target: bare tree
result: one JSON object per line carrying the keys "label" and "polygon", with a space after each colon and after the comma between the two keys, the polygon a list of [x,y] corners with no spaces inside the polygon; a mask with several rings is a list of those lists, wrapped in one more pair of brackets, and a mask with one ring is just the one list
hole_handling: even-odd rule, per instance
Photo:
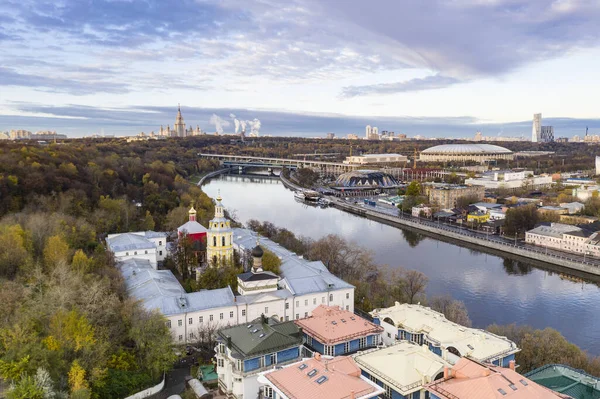
{"label": "bare tree", "polygon": [[430,306],[432,309],[444,314],[448,320],[467,327],[471,327],[472,323],[468,315],[468,311],[463,301],[455,300],[447,295],[443,296],[433,297],[429,302]]}
{"label": "bare tree", "polygon": [[403,279],[404,283],[402,288],[407,302],[413,304],[418,297],[424,294],[428,279],[424,274],[418,271],[414,270],[409,270],[404,273]]}

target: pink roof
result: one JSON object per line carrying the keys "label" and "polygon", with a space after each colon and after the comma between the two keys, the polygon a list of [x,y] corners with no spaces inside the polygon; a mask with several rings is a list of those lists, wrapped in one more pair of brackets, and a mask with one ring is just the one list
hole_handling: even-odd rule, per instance
{"label": "pink roof", "polygon": [[[291,399],[315,399],[326,398],[330,399],[371,398],[376,396],[383,390],[361,378],[361,371],[352,358],[343,356],[327,359],[318,356],[269,373],[264,375],[275,387]],[[326,377],[325,381],[318,383],[322,378]]]}
{"label": "pink roof", "polygon": [[207,233],[207,229],[199,223],[195,221],[189,221],[182,225],[183,226],[178,227],[178,232],[183,233],[184,231],[188,234],[194,234]]}
{"label": "pink roof", "polygon": [[311,317],[306,318],[294,321],[298,326],[303,328],[306,333],[315,338],[321,343],[329,345],[345,341],[372,334],[380,334],[384,329],[360,317],[349,311],[344,310],[338,307],[319,305],[312,313]]}
{"label": "pink roof", "polygon": [[425,387],[441,399],[499,399],[503,398],[518,399],[548,399],[569,398],[537,384],[509,368],[505,368],[489,365],[484,365],[466,358],[461,358],[450,371],[450,375],[448,379],[435,381]]}

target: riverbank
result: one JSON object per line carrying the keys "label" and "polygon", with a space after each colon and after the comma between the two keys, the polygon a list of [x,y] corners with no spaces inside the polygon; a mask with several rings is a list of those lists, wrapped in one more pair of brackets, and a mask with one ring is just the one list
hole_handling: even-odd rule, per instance
{"label": "riverbank", "polygon": [[548,252],[542,249],[520,246],[507,241],[479,237],[474,233],[468,230],[463,230],[429,221],[410,217],[399,217],[363,207],[337,198],[332,198],[332,203],[338,208],[348,212],[375,220],[397,227],[410,227],[439,239],[448,238],[452,240],[474,245],[478,248],[497,251],[559,266],[565,269],[572,270],[600,277],[600,266],[579,262],[571,258],[569,253],[557,254],[557,251]]}

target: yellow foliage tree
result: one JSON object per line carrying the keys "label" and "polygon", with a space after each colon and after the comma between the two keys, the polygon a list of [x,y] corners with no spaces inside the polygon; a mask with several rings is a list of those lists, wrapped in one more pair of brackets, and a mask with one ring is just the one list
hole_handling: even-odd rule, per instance
{"label": "yellow foliage tree", "polygon": [[74,255],[73,257],[72,264],[72,268],[77,271],[82,272],[86,272],[90,269],[91,262],[90,260],[82,250],[77,250]]}
{"label": "yellow foliage tree", "polygon": [[50,325],[50,335],[56,339],[60,347],[69,347],[76,351],[93,346],[96,341],[94,328],[84,316],[80,316],[75,310],[69,312],[59,311],[51,318]]}
{"label": "yellow foliage tree", "polygon": [[89,386],[85,378],[86,374],[85,369],[79,364],[78,360],[74,360],[68,374],[68,379],[71,392],[76,392],[83,389],[88,389]]}
{"label": "yellow foliage tree", "polygon": [[64,239],[59,235],[56,235],[49,237],[44,248],[43,254],[45,263],[49,268],[53,268],[58,264],[62,262],[68,262],[70,250],[68,245]]}

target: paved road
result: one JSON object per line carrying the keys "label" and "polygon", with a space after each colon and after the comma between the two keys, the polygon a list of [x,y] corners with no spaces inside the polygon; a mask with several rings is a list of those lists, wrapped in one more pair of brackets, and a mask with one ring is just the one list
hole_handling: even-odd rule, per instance
{"label": "paved road", "polygon": [[[509,246],[522,248],[534,252],[570,260],[584,264],[593,265],[600,267],[600,259],[589,256],[580,255],[568,252],[528,244],[521,240],[508,239],[498,235],[470,229],[466,227],[425,218],[415,217],[399,212],[398,209],[392,206],[378,202],[376,206],[367,205],[360,199],[353,199],[348,200],[342,199],[335,200],[348,203],[362,208],[392,216],[405,219],[409,219],[414,222],[431,226],[463,235],[484,239],[500,243]],[[377,201],[377,197],[371,199]]]}

